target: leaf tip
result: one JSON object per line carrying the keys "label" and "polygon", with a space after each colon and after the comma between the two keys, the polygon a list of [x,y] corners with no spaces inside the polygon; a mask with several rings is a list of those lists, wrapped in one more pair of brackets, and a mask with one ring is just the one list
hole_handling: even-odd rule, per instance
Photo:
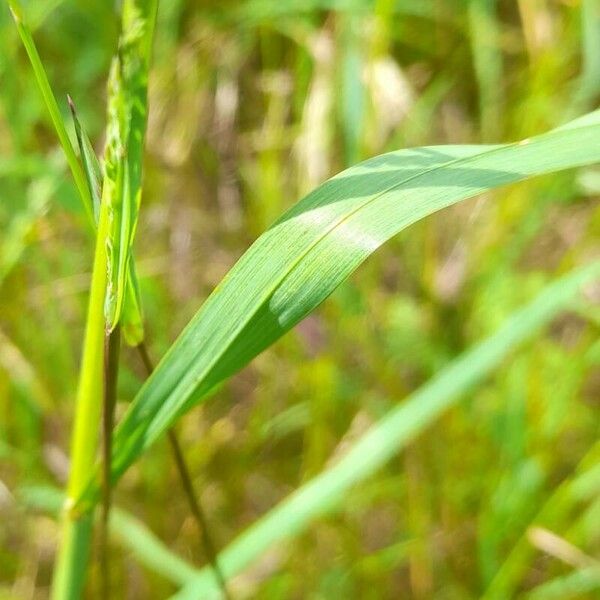
{"label": "leaf tip", "polygon": [[14,20],[18,24],[23,21],[23,15],[21,7],[17,0],[9,0],[8,2],[10,11]]}
{"label": "leaf tip", "polygon": [[74,118],[75,116],[76,118],[76,108],[73,100],[69,93],[68,95],[67,93],[67,101],[71,112]]}

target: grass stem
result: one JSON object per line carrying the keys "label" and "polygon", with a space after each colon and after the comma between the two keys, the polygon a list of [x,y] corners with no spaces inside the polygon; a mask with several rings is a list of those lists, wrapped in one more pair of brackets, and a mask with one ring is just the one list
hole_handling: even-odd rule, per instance
{"label": "grass stem", "polygon": [[52,599],[59,600],[81,597],[87,564],[93,511],[88,511],[81,514],[73,509],[76,499],[82,495],[94,468],[98,446],[98,433],[104,394],[104,380],[105,328],[104,305],[107,282],[107,258],[106,241],[109,224],[109,203],[104,200],[101,204],[85,333],[75,409],[75,419],[71,447],[71,461],[63,526],[63,534],[54,575]]}
{"label": "grass stem", "polygon": [[117,397],[117,387],[121,336],[119,325],[105,338],[104,389],[102,436],[103,443],[102,470],[102,515],[99,532],[99,544],[101,575],[101,596],[105,599],[110,598],[110,586],[108,540],[108,527],[111,504],[111,484],[110,473],[112,446],[112,435],[114,424],[114,415]]}

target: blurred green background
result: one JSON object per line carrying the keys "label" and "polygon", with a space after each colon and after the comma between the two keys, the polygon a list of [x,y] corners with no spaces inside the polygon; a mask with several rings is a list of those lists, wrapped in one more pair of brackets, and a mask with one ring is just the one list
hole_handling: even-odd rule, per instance
{"label": "blurred green background", "polygon": [[[597,106],[600,89],[600,0],[264,0],[223,2],[167,0],[160,3],[149,95],[150,112],[143,198],[135,250],[152,355],[160,358],[207,295],[247,247],[281,212],[326,178],[357,161],[385,151],[414,145],[511,141],[543,131]],[[508,314],[534,296],[545,282],[598,252],[600,235],[600,170],[588,169],[540,178],[471,200],[414,225],[383,248],[309,318],[179,423],[180,436],[216,542],[220,548],[302,483],[316,475],[378,419],[463,350],[495,330]],[[600,588],[600,498],[585,486],[554,515],[547,531],[531,529],[532,520],[559,484],[571,475],[600,432],[600,315],[584,319],[575,312],[558,319],[544,335],[508,359],[500,370],[423,434],[380,473],[352,491],[335,515],[315,523],[309,532],[277,548],[232,582],[235,598],[476,598],[481,596],[519,542],[520,553],[510,559],[519,598],[596,598]],[[56,521],[20,502],[19,489],[31,484],[63,485],[68,467],[68,446],[92,258],[92,244],[72,181],[6,4],[1,3],[0,20],[0,598],[46,598],[57,537]],[[38,0],[25,5],[38,47],[66,119],[69,92],[98,151],[102,151],[106,77],[118,34],[118,2]],[[119,483],[115,502],[135,514],[176,553],[198,566],[206,562],[165,442],[156,445]],[[165,598],[177,587],[136,562],[128,551],[115,544],[112,574],[121,598]],[[143,369],[134,353],[126,350],[118,388],[121,412],[143,381]]]}

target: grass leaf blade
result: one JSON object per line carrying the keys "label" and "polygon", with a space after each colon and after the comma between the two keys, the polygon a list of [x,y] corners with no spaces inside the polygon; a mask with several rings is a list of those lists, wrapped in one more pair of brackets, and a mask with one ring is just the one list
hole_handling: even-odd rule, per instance
{"label": "grass leaf blade", "polygon": [[115,479],[182,414],[205,398],[220,383],[280,337],[316,307],[381,244],[407,226],[436,211],[495,187],[523,180],[532,176],[599,161],[600,110],[548,133],[514,144],[490,146],[448,146],[417,148],[382,155],[344,171],[315,190],[286,213],[253,244],[216,289],[183,332],[138,394],[116,431],[112,474]]}
{"label": "grass leaf blade", "polygon": [[77,116],[76,109],[73,100],[68,95],[68,102],[71,111],[82,163],[89,191],[92,199],[93,207],[94,219],[96,223],[98,222],[100,207],[102,188],[102,172],[100,164],[89,138],[82,126]]}
{"label": "grass leaf blade", "polygon": [[9,5],[19,34],[28,56],[41,94],[64,152],[77,188],[85,211],[90,223],[94,224],[94,212],[91,198],[86,185],[83,172],[70,140],[59,108],[29,28],[25,19],[19,0],[9,0]]}

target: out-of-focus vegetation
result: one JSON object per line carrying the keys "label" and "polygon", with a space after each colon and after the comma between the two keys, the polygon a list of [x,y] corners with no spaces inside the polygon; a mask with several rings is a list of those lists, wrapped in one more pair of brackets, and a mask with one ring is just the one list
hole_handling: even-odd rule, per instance
{"label": "out-of-focus vegetation", "polygon": [[[241,253],[292,203],[335,172],[375,154],[415,145],[512,141],[539,133],[597,106],[600,89],[600,3],[596,1],[392,0],[185,2],[173,0],[159,5],[149,97],[150,112],[136,255],[150,349],[159,358]],[[509,315],[535,297],[545,283],[598,254],[600,173],[589,168],[544,177],[480,196],[413,225],[376,254],[316,312],[224,386],[212,400],[182,418],[179,433],[216,544],[222,548],[294,490],[337,461],[375,423],[477,342],[494,334]],[[299,536],[276,545],[230,582],[234,597],[471,598],[475,597],[594,598],[600,588],[600,537],[598,452],[600,373],[598,289],[589,288],[586,308],[565,313],[534,341],[510,354],[498,369],[410,443],[378,474],[350,490],[334,514],[315,521]],[[0,591],[9,599],[46,597],[59,531],[51,512],[60,506],[60,496],[30,492],[33,485],[64,485],[93,250],[76,191],[6,5],[0,11]],[[206,562],[173,463],[160,441],[118,483],[110,566],[116,597],[162,598],[172,594]],[[25,5],[39,50],[66,119],[69,92],[99,153],[103,144],[106,81],[119,30],[118,6],[101,1],[38,0]],[[118,395],[118,418],[139,389],[145,373],[136,354],[124,349]],[[174,553],[165,558],[153,552],[149,530]],[[94,594],[98,572],[93,564],[89,595]]]}

